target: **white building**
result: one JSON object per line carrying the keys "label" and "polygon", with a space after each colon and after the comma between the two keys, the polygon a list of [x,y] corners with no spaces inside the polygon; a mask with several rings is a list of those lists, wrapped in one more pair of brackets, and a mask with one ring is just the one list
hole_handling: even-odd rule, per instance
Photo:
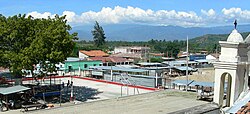
{"label": "white building", "polygon": [[127,53],[138,54],[142,54],[147,53],[151,50],[150,49],[149,47],[141,47],[137,46],[133,46],[131,47],[115,47],[114,52],[115,53]]}
{"label": "white building", "polygon": [[142,47],[136,46],[133,46],[129,47],[115,47],[114,52],[114,54],[112,56],[122,57],[130,59],[128,58],[136,58],[141,59],[145,58],[143,59],[147,58],[149,53],[150,49],[149,47]]}
{"label": "white building", "polygon": [[[218,104],[218,105],[222,107],[226,107],[225,110],[231,109],[236,106],[238,100],[245,97],[250,97],[250,96],[244,96],[243,92],[244,93],[248,91],[249,66],[248,59],[249,58],[247,54],[249,45],[249,42],[247,42],[243,41],[243,38],[239,32],[235,29],[234,29],[230,35],[228,37],[227,41],[221,41],[219,42],[221,46],[221,54],[219,58],[219,61],[215,62],[214,61],[215,73],[214,94],[214,102]],[[226,100],[224,100],[224,92],[226,95]],[[225,90],[226,87],[226,92]]]}

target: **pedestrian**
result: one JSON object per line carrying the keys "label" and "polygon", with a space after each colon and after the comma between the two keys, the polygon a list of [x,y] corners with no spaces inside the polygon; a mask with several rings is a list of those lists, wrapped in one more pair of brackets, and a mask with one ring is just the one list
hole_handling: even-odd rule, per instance
{"label": "pedestrian", "polygon": [[68,89],[70,82],[70,81],[68,80],[67,87]]}
{"label": "pedestrian", "polygon": [[73,86],[73,81],[71,81],[71,86]]}
{"label": "pedestrian", "polygon": [[13,100],[9,100],[9,104],[11,109],[14,109],[14,101]]}
{"label": "pedestrian", "polygon": [[64,88],[64,82],[62,82],[62,88]]}

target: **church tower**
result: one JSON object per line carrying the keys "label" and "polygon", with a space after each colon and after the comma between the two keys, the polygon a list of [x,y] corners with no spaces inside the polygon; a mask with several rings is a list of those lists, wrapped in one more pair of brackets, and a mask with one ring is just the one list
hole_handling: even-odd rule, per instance
{"label": "church tower", "polygon": [[[228,37],[226,41],[219,41],[219,43],[221,47],[221,54],[218,61],[214,63],[215,73],[214,93],[214,97],[213,101],[221,106],[231,107],[240,95],[244,90],[246,83],[246,77],[248,78],[249,69],[248,62],[248,56],[247,56],[249,44],[243,41],[243,38],[240,33],[236,30],[236,25],[235,28]],[[226,102],[224,102],[224,96],[226,93]]]}

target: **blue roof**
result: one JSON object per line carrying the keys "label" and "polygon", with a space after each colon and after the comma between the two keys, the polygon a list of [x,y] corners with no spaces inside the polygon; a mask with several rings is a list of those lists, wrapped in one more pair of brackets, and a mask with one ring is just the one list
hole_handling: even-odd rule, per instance
{"label": "blue roof", "polygon": [[126,68],[113,66],[112,67],[110,66],[90,66],[90,69],[97,69],[108,70],[112,70],[110,69],[118,71],[132,72],[145,72],[149,70],[137,69]]}
{"label": "blue roof", "polygon": [[[192,80],[188,80],[188,83],[191,83],[189,86],[195,86],[195,85],[205,86],[205,87],[214,87],[214,83],[213,82],[197,82],[197,81],[194,81],[193,83]],[[177,85],[186,85],[187,84],[187,81],[186,80],[175,80],[175,81],[173,81],[172,83],[178,84]],[[192,83],[191,82],[192,82]]]}

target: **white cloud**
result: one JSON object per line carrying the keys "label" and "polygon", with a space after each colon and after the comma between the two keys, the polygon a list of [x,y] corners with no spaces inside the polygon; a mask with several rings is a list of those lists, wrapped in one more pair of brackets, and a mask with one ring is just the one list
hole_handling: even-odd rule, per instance
{"label": "white cloud", "polygon": [[95,20],[100,22],[109,24],[110,23],[139,23],[152,24],[163,25],[161,24],[167,25],[175,23],[176,25],[185,26],[192,25],[196,26],[201,19],[201,17],[197,16],[196,13],[192,12],[177,12],[174,10],[169,11],[165,10],[154,11],[150,9],[144,10],[136,7],[132,7],[128,6],[127,8],[119,7],[121,6],[117,6],[113,9],[109,8],[110,7],[104,8],[102,8],[102,10],[98,12],[88,11],[90,12],[85,12],[80,15],[81,19],[80,17],[82,23],[93,23]]}
{"label": "white cloud", "polygon": [[76,21],[76,14],[74,12],[70,11],[64,11],[62,15],[66,15],[66,18],[68,22],[72,22]]}
{"label": "white cloud", "polygon": [[[199,16],[196,12],[190,11],[186,11],[164,10],[159,10],[155,11],[150,9],[145,10],[137,7],[133,7],[129,6],[125,8],[126,7],[124,7],[117,6],[113,8],[107,7],[103,7],[100,11],[96,12],[92,11],[84,12],[80,14],[76,14],[75,12],[71,11],[65,11],[60,15],[66,15],[66,19],[67,19],[69,23],[80,24],[91,24],[97,21],[102,24],[106,24],[129,23],[149,24],[154,25],[167,25],[190,26],[203,26],[220,25],[232,23],[231,22],[232,19],[237,18],[240,22],[245,23],[249,22],[250,16],[250,11],[248,10],[243,10],[240,8],[228,8],[230,9],[223,8],[218,14],[214,9],[204,10],[202,8]],[[30,15],[34,17],[35,18],[47,18],[48,16],[52,17],[56,14],[52,14],[49,12],[40,13],[35,11],[27,14]]]}
{"label": "white cloud", "polygon": [[208,11],[202,9],[201,12],[203,14],[210,17],[211,16],[215,16],[216,13],[213,9],[209,9]]}
{"label": "white cloud", "polygon": [[36,11],[34,11],[29,13],[28,12],[27,16],[31,16],[35,18],[43,18],[47,19],[49,17],[54,17],[55,15],[56,14],[53,15],[49,12],[39,13]]}
{"label": "white cloud", "polygon": [[250,11],[248,10],[243,10],[240,8],[234,8],[234,7],[229,9],[223,8],[222,11],[223,15],[224,14],[227,19],[231,19],[235,18],[245,21],[250,21],[247,19],[250,19]]}

